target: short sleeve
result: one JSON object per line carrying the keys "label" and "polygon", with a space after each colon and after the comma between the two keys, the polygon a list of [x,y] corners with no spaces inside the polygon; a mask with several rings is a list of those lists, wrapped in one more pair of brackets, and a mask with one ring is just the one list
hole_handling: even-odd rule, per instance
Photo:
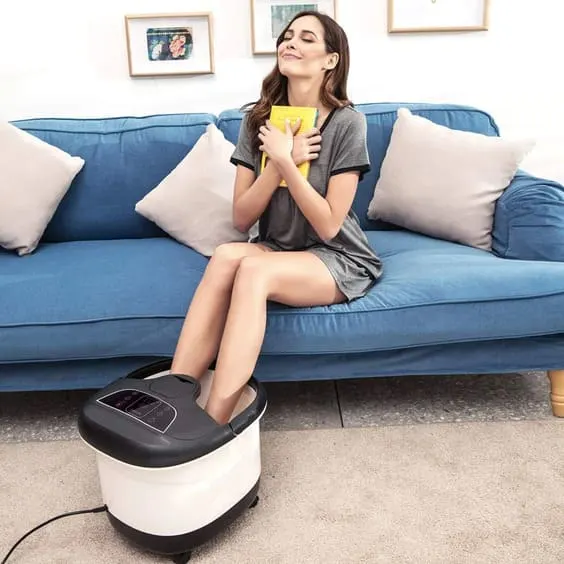
{"label": "short sleeve", "polygon": [[254,153],[252,147],[251,139],[248,132],[247,125],[247,114],[245,114],[241,122],[238,139],[235,149],[230,159],[230,162],[235,165],[242,165],[254,171],[255,170],[254,161]]}
{"label": "short sleeve", "polygon": [[330,170],[330,176],[351,171],[359,171],[360,174],[359,181],[363,179],[364,175],[370,170],[370,163],[367,145],[367,125],[365,115],[357,110],[353,110],[350,121],[344,126],[344,130],[338,141],[338,146]]}

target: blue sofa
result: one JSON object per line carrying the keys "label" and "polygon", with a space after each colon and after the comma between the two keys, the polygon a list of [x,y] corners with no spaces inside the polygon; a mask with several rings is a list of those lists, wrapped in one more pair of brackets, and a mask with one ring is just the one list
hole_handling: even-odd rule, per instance
{"label": "blue sofa", "polygon": [[[236,142],[242,116],[238,110],[226,110],[217,116],[205,113],[93,119],[34,119],[13,121],[14,125],[86,161],[52,219],[36,252],[21,258],[14,253],[0,250],[0,391],[99,388],[144,364],[172,355],[187,307],[208,259],[176,241],[133,210],[136,203],[176,166],[210,123],[215,123],[230,141]],[[385,273],[379,284],[364,298],[347,305],[298,309],[271,304],[266,337],[255,375],[263,381],[304,380],[420,374],[499,373],[527,370],[552,370],[554,399],[561,400],[564,360],[564,187],[520,171],[497,203],[492,253],[418,234],[366,219],[366,213],[386,150],[399,104],[358,104],[367,117],[371,171],[361,183],[354,205],[371,242],[384,261]],[[402,104],[418,114],[455,129],[500,135],[493,118],[479,109],[452,105]]]}

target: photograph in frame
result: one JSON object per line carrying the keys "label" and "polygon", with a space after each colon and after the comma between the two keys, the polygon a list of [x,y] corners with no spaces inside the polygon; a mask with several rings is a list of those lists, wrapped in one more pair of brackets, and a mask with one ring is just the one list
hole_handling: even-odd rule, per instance
{"label": "photograph in frame", "polygon": [[212,15],[208,13],[179,13],[177,14],[142,14],[125,16],[125,22],[129,75],[135,77],[214,74],[213,33]]}

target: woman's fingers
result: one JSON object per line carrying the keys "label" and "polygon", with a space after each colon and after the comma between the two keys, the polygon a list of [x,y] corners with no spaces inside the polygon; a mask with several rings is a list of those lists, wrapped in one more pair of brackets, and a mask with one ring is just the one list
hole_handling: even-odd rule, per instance
{"label": "woman's fingers", "polygon": [[307,131],[303,133],[304,137],[308,138],[311,137],[318,135],[320,135],[320,131],[319,129],[314,127]]}
{"label": "woman's fingers", "polygon": [[321,146],[319,145],[310,145],[309,148],[309,152],[312,153],[317,153],[321,150]]}
{"label": "woman's fingers", "polygon": [[318,145],[320,144],[322,139],[321,135],[316,135],[316,136],[308,138],[308,140],[307,140],[309,145]]}

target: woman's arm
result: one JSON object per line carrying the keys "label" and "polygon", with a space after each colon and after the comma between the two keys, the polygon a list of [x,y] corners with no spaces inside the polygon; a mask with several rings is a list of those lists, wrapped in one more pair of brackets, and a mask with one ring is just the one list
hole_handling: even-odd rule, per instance
{"label": "woman's arm", "polygon": [[303,177],[292,159],[283,158],[277,162],[278,169],[288,185],[288,189],[296,203],[319,237],[324,241],[329,241],[337,235],[352,205],[358,185],[359,171],[344,172],[331,177],[325,198],[315,190],[307,180]]}
{"label": "woman's arm", "polygon": [[269,160],[263,172],[257,178],[254,171],[242,165],[238,165],[237,168],[234,191],[233,210],[233,222],[236,229],[242,232],[248,231],[256,222],[266,208],[272,196],[280,184],[281,180],[280,174],[273,162]]}
{"label": "woman's arm", "polygon": [[[262,143],[260,149],[267,152],[287,184],[292,197],[312,227],[323,241],[329,241],[337,235],[353,203],[361,175],[370,169],[366,140],[366,121],[362,113],[351,114],[351,119],[342,134],[331,169],[331,174],[325,197],[319,194],[301,174],[292,156],[293,136],[288,123],[285,132],[278,130],[269,123],[260,128],[259,137]],[[312,158],[316,158],[319,150],[318,145],[310,147],[307,151]]]}

